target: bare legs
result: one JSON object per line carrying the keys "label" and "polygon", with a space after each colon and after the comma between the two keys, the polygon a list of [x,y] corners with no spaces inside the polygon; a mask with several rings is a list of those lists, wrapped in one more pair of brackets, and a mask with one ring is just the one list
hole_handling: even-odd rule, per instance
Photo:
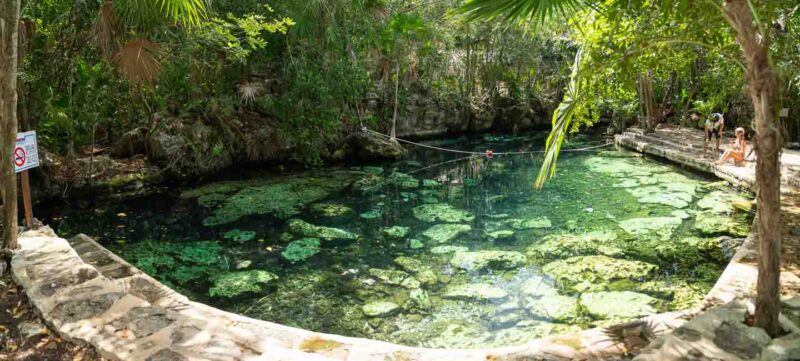
{"label": "bare legs", "polygon": [[719,160],[715,162],[715,164],[720,165],[725,163],[729,160],[733,160],[734,164],[735,163],[741,162],[744,158],[742,152],[730,150],[726,150],[723,154]]}

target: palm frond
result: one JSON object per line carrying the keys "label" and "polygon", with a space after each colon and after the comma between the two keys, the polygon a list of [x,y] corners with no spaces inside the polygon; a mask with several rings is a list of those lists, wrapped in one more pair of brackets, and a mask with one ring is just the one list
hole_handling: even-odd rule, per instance
{"label": "palm frond", "polygon": [[163,20],[167,20],[177,24],[188,26],[196,25],[206,16],[207,0],[113,0],[114,6],[127,24],[140,27],[150,27],[163,22]]}
{"label": "palm frond", "polygon": [[461,6],[455,9],[455,14],[464,16],[469,21],[480,19],[495,19],[499,18],[509,21],[523,20],[528,19],[535,23],[541,23],[550,18],[557,16],[565,16],[585,6],[590,6],[590,2],[586,0],[469,0]]}
{"label": "palm frond", "polygon": [[569,83],[562,102],[554,112],[552,119],[553,127],[547,139],[546,148],[542,165],[535,182],[535,187],[540,190],[545,182],[549,179],[555,176],[556,168],[556,162],[559,155],[562,143],[566,135],[570,128],[575,111],[579,103],[579,97],[581,93],[581,66],[583,50],[581,47],[576,54]]}
{"label": "palm frond", "polygon": [[254,102],[257,96],[262,92],[264,87],[260,84],[246,81],[240,83],[238,89],[240,99],[244,104],[248,104]]}
{"label": "palm frond", "polygon": [[123,44],[114,59],[119,68],[123,78],[129,81],[132,86],[140,87],[145,83],[153,84],[161,68],[160,64],[156,57],[160,48],[158,44],[149,41],[145,39],[136,39]]}

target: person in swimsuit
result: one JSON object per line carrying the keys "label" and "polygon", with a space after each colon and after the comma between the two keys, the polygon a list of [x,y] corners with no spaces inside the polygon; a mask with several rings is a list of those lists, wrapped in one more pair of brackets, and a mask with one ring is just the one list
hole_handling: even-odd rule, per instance
{"label": "person in swimsuit", "polygon": [[705,130],[704,153],[704,157],[707,157],[707,152],[708,144],[712,136],[714,136],[716,141],[716,150],[718,155],[720,148],[721,137],[724,130],[724,117],[719,113],[712,113],[709,117],[705,122]]}
{"label": "person in swimsuit", "polygon": [[744,160],[747,149],[747,142],[744,138],[745,130],[740,127],[735,129],[735,134],[736,138],[735,141],[731,142],[731,148],[725,151],[718,161],[715,162],[715,164],[720,165],[732,159],[734,164],[738,164]]}

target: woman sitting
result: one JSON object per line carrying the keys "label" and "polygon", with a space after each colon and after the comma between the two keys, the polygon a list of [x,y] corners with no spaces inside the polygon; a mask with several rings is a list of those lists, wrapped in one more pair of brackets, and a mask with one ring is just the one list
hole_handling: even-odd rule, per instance
{"label": "woman sitting", "polygon": [[720,165],[732,160],[734,164],[738,164],[744,160],[747,149],[747,142],[744,138],[745,130],[740,127],[735,129],[735,141],[731,142],[731,148],[725,151],[718,161],[715,162],[715,164]]}

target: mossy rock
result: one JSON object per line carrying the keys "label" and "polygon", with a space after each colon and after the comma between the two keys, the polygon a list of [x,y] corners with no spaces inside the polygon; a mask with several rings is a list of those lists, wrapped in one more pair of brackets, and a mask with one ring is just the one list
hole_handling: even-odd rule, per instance
{"label": "mossy rock", "polygon": [[428,285],[437,283],[438,277],[431,266],[418,259],[404,256],[401,256],[394,259],[394,263],[396,264],[404,270],[414,275],[414,276],[420,283]]}
{"label": "mossy rock", "polygon": [[447,204],[437,203],[435,204],[425,204],[414,208],[413,213],[414,217],[423,222],[436,222],[438,221],[452,223],[471,222],[476,218],[473,214],[465,210],[455,208]]}
{"label": "mossy rock", "polygon": [[366,304],[362,307],[364,314],[370,317],[387,317],[395,315],[402,312],[402,308],[398,305],[394,303],[387,301],[374,301]]}
{"label": "mossy rock", "polygon": [[450,262],[451,266],[470,271],[499,270],[509,270],[518,268],[522,266],[526,263],[526,258],[522,253],[513,251],[505,251],[494,250],[490,251],[456,252]]}
{"label": "mossy rock", "polygon": [[381,211],[374,209],[362,213],[358,216],[361,218],[367,220],[374,220],[378,219],[382,217],[382,215]]}
{"label": "mossy rock", "polygon": [[644,294],[627,291],[620,292],[607,292],[585,293],[581,295],[580,302],[582,306],[590,316],[596,319],[611,320],[626,320],[633,319],[655,314],[658,312],[656,307],[660,302],[656,299]]}
{"label": "mossy rock", "polygon": [[593,231],[588,233],[578,234],[558,234],[546,236],[543,240],[528,247],[525,254],[531,259],[540,263],[544,263],[549,261],[582,255],[591,255],[620,256],[624,254],[624,248],[625,242],[619,240],[619,236],[616,232],[608,231]]}
{"label": "mossy rock", "polygon": [[241,190],[227,199],[222,206],[216,209],[212,215],[203,219],[203,224],[207,226],[216,226],[237,221],[243,217],[253,215],[264,215],[269,214],[282,219],[287,219],[299,214],[306,205],[324,198],[333,192],[339,191],[349,186],[351,179],[350,174],[334,172],[323,178],[318,178],[310,176],[288,178],[267,185],[248,187]]}
{"label": "mossy rock", "polygon": [[364,193],[367,193],[375,191],[383,185],[384,179],[382,176],[374,174],[367,174],[354,182],[353,185],[354,188]]}
{"label": "mossy rock", "polygon": [[324,241],[354,241],[358,239],[359,235],[341,229],[314,225],[298,219],[293,219],[289,221],[288,228],[288,232],[300,237],[311,238],[317,238]]}
{"label": "mossy rock", "polygon": [[213,208],[219,205],[227,199],[228,195],[220,193],[212,193],[210,194],[206,194],[198,197],[197,201],[200,206],[207,208]]}
{"label": "mossy rock", "polygon": [[693,229],[699,233],[706,236],[728,235],[735,237],[747,237],[750,232],[749,226],[742,224],[732,217],[705,212],[696,214]]}
{"label": "mossy rock", "polygon": [[321,241],[317,238],[305,238],[291,242],[281,253],[281,256],[288,261],[295,263],[300,262],[312,257],[320,252]]}
{"label": "mossy rock", "polygon": [[565,323],[574,323],[580,316],[580,311],[577,298],[554,294],[545,295],[538,299],[534,299],[530,298],[526,300],[525,310],[534,318],[548,320]]}
{"label": "mossy rock", "polygon": [[233,193],[247,187],[265,184],[270,181],[261,179],[263,180],[248,180],[226,181],[207,184],[200,187],[184,191],[181,193],[180,198],[186,199],[197,198],[206,195],[217,194],[221,194],[221,195]]}
{"label": "mossy rock", "polygon": [[399,286],[410,289],[415,289],[420,287],[420,282],[409,274],[405,272],[397,270],[382,269],[376,268],[372,268],[368,270],[369,274],[385,284],[395,286]]}
{"label": "mossy rock", "polygon": [[438,254],[436,255],[455,253],[461,252],[465,252],[469,250],[469,248],[461,246],[444,245],[442,246],[437,246],[430,249],[431,254]]}
{"label": "mossy rock", "polygon": [[504,290],[488,284],[478,283],[480,284],[465,284],[454,286],[447,288],[443,297],[446,299],[485,302],[501,302],[509,298],[509,294]]}
{"label": "mossy rock", "polygon": [[244,294],[261,292],[264,286],[278,279],[278,276],[266,271],[260,270],[253,270],[249,271],[243,271],[228,273],[214,280],[213,287],[210,288],[208,292],[211,297],[233,298]]}
{"label": "mossy rock", "polygon": [[543,266],[542,271],[554,279],[559,287],[567,292],[605,291],[613,281],[624,280],[644,280],[649,278],[658,267],[655,265],[639,261],[628,260],[612,258],[607,256],[596,255],[594,256],[578,256],[549,263]]}
{"label": "mossy rock", "polygon": [[254,239],[257,233],[253,231],[243,231],[237,228],[229,231],[223,234],[223,238],[240,243],[243,243]]}
{"label": "mossy rock", "polygon": [[542,216],[543,217],[536,217],[529,219],[510,219],[506,221],[506,224],[513,229],[518,230],[543,229],[541,228],[551,228],[552,224],[550,220],[546,217]]}
{"label": "mossy rock", "polygon": [[408,240],[408,247],[411,249],[415,250],[420,249],[424,247],[424,243],[421,240],[414,238]]}
{"label": "mossy rock", "polygon": [[361,169],[366,173],[376,175],[380,175],[384,173],[384,168],[380,167],[370,166],[366,166]]}
{"label": "mossy rock", "polygon": [[419,188],[420,184],[419,180],[407,174],[399,172],[393,172],[386,180],[387,182],[402,189],[410,190]]}
{"label": "mossy rock", "polygon": [[707,212],[719,214],[730,214],[733,210],[733,204],[750,203],[749,200],[741,195],[729,190],[715,190],[706,195],[697,202],[697,207]]}
{"label": "mossy rock", "polygon": [[385,237],[390,239],[394,239],[398,240],[405,239],[409,233],[409,228],[401,226],[393,226],[391,227],[382,229],[381,234]]}
{"label": "mossy rock", "polygon": [[499,231],[487,232],[485,233],[487,237],[491,240],[507,240],[515,237],[515,231],[509,230],[497,230]]}
{"label": "mossy rock", "polygon": [[451,241],[460,235],[468,233],[472,230],[471,226],[462,224],[436,224],[421,234],[437,244],[446,243]]}
{"label": "mossy rock", "polygon": [[682,219],[678,217],[649,217],[645,218],[636,218],[624,220],[619,223],[620,228],[632,235],[644,239],[650,239],[666,241],[671,239],[673,234],[682,224]]}
{"label": "mossy rock", "polygon": [[316,215],[321,217],[332,218],[348,216],[353,214],[353,210],[346,206],[337,204],[327,203],[315,203],[310,206],[310,210]]}

